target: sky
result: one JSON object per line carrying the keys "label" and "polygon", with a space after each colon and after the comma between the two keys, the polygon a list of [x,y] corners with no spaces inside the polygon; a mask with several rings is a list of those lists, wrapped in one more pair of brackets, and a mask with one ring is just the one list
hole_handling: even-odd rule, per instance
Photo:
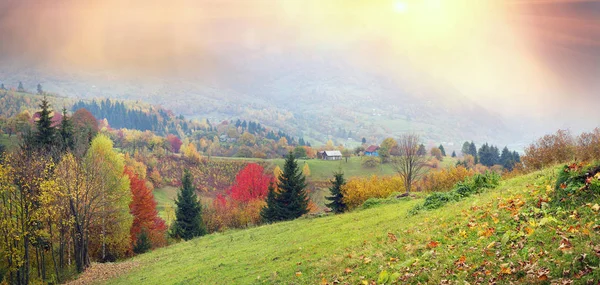
{"label": "sky", "polygon": [[539,122],[549,122],[553,127],[592,128],[600,123],[600,112],[596,111],[600,88],[600,1],[584,0],[383,0],[379,1],[353,0],[240,0],[204,1],[182,0],[158,1],[154,0],[61,0],[1,0],[0,5],[0,59],[8,59],[43,65],[56,65],[76,70],[123,70],[136,74],[204,74],[228,68],[221,59],[223,51],[231,48],[268,55],[300,50],[307,53],[325,51],[338,52],[359,68],[400,78],[414,71],[429,75],[428,83],[453,88],[464,96],[504,116],[518,120],[525,118]]}

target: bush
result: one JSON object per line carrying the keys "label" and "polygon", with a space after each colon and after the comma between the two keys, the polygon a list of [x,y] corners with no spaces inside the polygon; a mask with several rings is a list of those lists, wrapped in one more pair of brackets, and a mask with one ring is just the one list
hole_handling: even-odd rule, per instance
{"label": "bush", "polygon": [[361,163],[362,167],[367,168],[374,168],[380,165],[381,164],[381,160],[377,157],[364,157]]}
{"label": "bush", "polygon": [[475,175],[475,170],[469,170],[462,166],[458,166],[436,171],[431,171],[425,175],[424,175],[422,179],[417,182],[415,186],[416,191],[438,192],[449,191],[457,182],[462,181],[466,178]]}
{"label": "bush", "polygon": [[349,180],[342,188],[343,200],[349,210],[358,207],[370,198],[386,198],[395,192],[402,191],[404,185],[401,178],[397,176],[391,177],[378,177],[374,175],[369,178],[357,178]]}
{"label": "bush", "polygon": [[450,202],[455,202],[480,192],[487,188],[495,188],[499,183],[500,179],[500,175],[494,172],[487,172],[483,174],[475,174],[474,176],[466,178],[464,181],[456,183],[452,190],[447,192],[436,192],[426,197],[424,203],[413,208],[409,213],[413,215],[422,210],[431,210],[440,208]]}
{"label": "bush", "polygon": [[553,204],[568,208],[572,208],[580,206],[591,201],[594,201],[600,198],[600,163],[596,163],[592,165],[583,166],[582,164],[576,164],[574,163],[570,165],[565,165],[559,173],[552,199]]}

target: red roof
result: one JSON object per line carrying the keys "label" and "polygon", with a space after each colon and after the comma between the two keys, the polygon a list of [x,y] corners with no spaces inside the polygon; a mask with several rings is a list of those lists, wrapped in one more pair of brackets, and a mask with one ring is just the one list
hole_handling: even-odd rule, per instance
{"label": "red roof", "polygon": [[379,146],[371,145],[364,151],[367,152],[374,152],[378,150],[379,148]]}

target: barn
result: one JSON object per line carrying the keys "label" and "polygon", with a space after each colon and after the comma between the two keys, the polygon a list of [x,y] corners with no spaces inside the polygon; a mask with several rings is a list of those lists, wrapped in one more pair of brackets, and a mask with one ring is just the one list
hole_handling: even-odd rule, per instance
{"label": "barn", "polygon": [[335,150],[333,151],[322,151],[318,152],[318,156],[320,159],[327,160],[340,160],[342,159],[342,155],[340,151]]}

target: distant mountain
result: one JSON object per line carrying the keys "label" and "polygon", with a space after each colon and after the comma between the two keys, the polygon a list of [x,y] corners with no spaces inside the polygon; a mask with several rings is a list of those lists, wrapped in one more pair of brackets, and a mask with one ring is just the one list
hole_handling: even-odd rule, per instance
{"label": "distant mountain", "polygon": [[[198,117],[216,120],[240,118],[259,121],[311,141],[323,143],[332,138],[336,144],[360,141],[363,136],[373,142],[409,131],[420,132],[427,141],[461,143],[465,140],[488,141],[503,144],[516,136],[504,124],[502,118],[459,94],[452,88],[439,88],[444,84],[427,78],[425,74],[405,72],[406,76],[387,76],[384,71],[368,71],[348,61],[335,52],[283,53],[252,52],[229,49],[213,54],[221,61],[220,68],[211,73],[204,72],[193,75],[176,73],[132,76],[124,71],[90,70],[16,62],[3,62],[0,66],[0,83],[14,87],[21,80],[27,89],[34,89],[37,83],[42,83],[44,90],[72,97],[83,98],[95,97],[140,100],[159,105],[189,117]],[[420,85],[416,85],[414,78],[419,78]]]}

